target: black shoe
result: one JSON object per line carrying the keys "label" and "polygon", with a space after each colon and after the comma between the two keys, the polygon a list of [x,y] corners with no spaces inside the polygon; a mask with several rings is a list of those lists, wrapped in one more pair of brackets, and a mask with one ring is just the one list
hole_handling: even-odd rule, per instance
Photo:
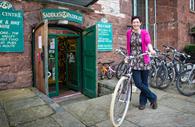
{"label": "black shoe", "polygon": [[152,103],[151,102],[150,107],[153,109],[157,109],[158,105],[157,106],[157,101],[156,101]]}
{"label": "black shoe", "polygon": [[139,105],[138,109],[140,110],[144,110],[145,109],[145,105]]}

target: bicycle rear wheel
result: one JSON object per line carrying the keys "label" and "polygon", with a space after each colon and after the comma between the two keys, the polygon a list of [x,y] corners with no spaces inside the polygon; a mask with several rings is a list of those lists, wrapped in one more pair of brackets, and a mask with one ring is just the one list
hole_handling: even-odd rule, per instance
{"label": "bicycle rear wheel", "polygon": [[120,79],[122,75],[126,72],[127,68],[127,64],[123,63],[125,62],[123,61],[119,63],[116,69],[116,78],[119,79]]}
{"label": "bicycle rear wheel", "polygon": [[112,122],[114,126],[115,127],[117,127],[121,125],[126,115],[129,105],[132,93],[132,85],[128,83],[132,83],[131,82],[128,77],[122,76],[118,82],[116,86],[112,97],[110,109],[110,117]]}
{"label": "bicycle rear wheel", "polygon": [[[110,67],[106,73],[106,76],[108,79],[112,79],[114,75],[114,72],[112,70],[115,70],[115,67],[113,65],[112,68],[110,69]],[[111,69],[113,69],[111,70]]]}
{"label": "bicycle rear wheel", "polygon": [[[185,96],[191,96],[195,94],[195,71],[193,72],[191,73],[191,71],[192,70],[187,70],[181,73],[180,74],[177,79],[176,84],[177,89],[179,92],[180,93]],[[190,72],[191,74],[190,76]]]}
{"label": "bicycle rear wheel", "polygon": [[165,89],[169,86],[168,81],[168,72],[167,68],[164,64],[162,65],[161,65],[157,71],[156,80],[156,85],[158,89]]}
{"label": "bicycle rear wheel", "polygon": [[151,64],[151,68],[149,72],[148,81],[148,83],[151,87],[156,88],[157,88],[156,85],[156,81],[155,83],[157,73],[157,69],[155,65]]}

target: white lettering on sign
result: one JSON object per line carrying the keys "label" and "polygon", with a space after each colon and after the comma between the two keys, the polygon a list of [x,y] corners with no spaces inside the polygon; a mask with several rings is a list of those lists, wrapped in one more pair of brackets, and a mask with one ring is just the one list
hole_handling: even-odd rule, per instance
{"label": "white lettering on sign", "polygon": [[61,12],[56,12],[58,13],[53,12],[47,13],[43,12],[43,17],[44,19],[49,18],[62,18],[60,17],[65,18],[70,17],[77,20],[82,21],[82,17],[80,16],[79,16],[72,14],[68,13],[70,12],[63,11]]}
{"label": "white lettering on sign", "polygon": [[17,12],[19,13],[6,12],[2,12],[1,15],[7,17],[16,17],[20,18],[21,17],[21,13]]}
{"label": "white lettering on sign", "polygon": [[10,25],[1,25],[0,23],[0,28],[7,29],[11,28],[10,27]]}

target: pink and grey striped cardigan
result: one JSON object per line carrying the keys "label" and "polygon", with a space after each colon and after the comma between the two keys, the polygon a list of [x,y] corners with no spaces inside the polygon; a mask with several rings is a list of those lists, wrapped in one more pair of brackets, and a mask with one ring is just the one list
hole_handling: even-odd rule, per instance
{"label": "pink and grey striped cardigan", "polygon": [[[147,51],[148,51],[148,44],[152,43],[151,42],[151,39],[149,34],[146,30],[142,29],[141,30],[141,35],[142,47],[142,51],[143,53]],[[131,50],[130,46],[131,34],[132,30],[131,29],[127,31],[127,44],[126,42],[127,46],[127,52],[130,57],[130,51],[131,53],[130,48]],[[144,55],[144,62],[145,64],[149,64],[150,63],[150,59],[148,55]]]}

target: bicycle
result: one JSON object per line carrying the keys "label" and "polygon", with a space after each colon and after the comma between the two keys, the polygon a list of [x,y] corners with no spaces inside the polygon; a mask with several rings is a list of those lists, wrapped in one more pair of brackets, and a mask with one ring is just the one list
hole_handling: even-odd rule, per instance
{"label": "bicycle", "polygon": [[186,70],[179,74],[179,75],[176,81],[176,85],[177,89],[182,95],[189,96],[195,95],[195,66],[194,64],[192,69],[190,69]]}
{"label": "bicycle", "polygon": [[[114,90],[114,91],[111,102],[110,109],[110,118],[114,126],[117,127],[121,125],[126,115],[129,106],[130,100],[131,102],[132,90],[132,70],[131,66],[132,64],[132,60],[136,58],[141,57],[144,55],[150,54],[148,53],[144,53],[140,55],[136,56],[131,56],[127,57],[120,49],[116,49],[116,51],[126,57],[125,58],[125,59],[128,58],[128,60],[124,62],[129,63],[129,65],[128,69],[124,75],[123,73],[123,75],[118,82]],[[118,112],[117,110],[122,110]]]}
{"label": "bicycle", "polygon": [[103,80],[105,77],[105,76],[109,79],[110,79],[114,76],[115,72],[116,74],[115,67],[114,65],[111,66],[112,63],[114,63],[114,61],[109,61],[107,62],[98,62],[98,64],[101,64],[99,77]]}

